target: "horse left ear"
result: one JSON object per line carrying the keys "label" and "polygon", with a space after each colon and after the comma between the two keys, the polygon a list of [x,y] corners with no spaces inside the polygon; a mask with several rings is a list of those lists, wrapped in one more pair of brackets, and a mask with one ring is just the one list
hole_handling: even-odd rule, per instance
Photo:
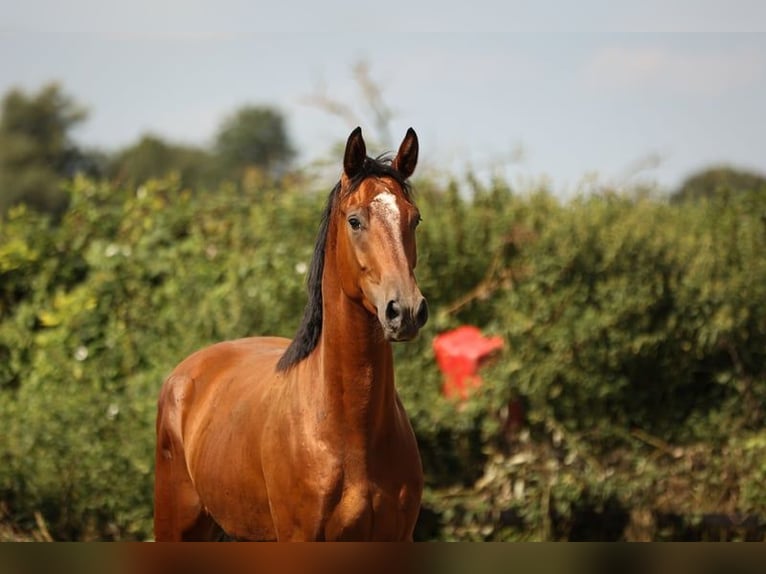
{"label": "horse left ear", "polygon": [[358,174],[362,169],[366,156],[366,146],[362,134],[361,127],[357,127],[351,133],[347,141],[344,156],[344,161],[343,165],[345,174],[348,178],[352,178]]}
{"label": "horse left ear", "polygon": [[401,144],[397,154],[391,165],[406,179],[410,177],[414,171],[418,160],[419,147],[418,138],[414,130],[410,126]]}

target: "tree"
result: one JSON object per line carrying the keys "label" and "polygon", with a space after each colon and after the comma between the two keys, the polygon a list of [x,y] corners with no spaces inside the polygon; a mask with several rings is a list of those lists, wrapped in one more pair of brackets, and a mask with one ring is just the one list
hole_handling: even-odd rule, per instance
{"label": "tree", "polygon": [[183,185],[197,189],[211,184],[211,170],[212,156],[205,150],[200,148],[169,143],[154,135],[146,134],[136,143],[118,152],[111,162],[108,170],[111,177],[134,185],[155,178],[161,178],[171,172],[177,173]]}
{"label": "tree", "polygon": [[285,171],[294,157],[295,152],[286,129],[285,121],[281,113],[272,108],[264,106],[246,106],[241,108],[223,122],[216,136],[215,149],[220,167],[226,176],[240,178],[248,168],[255,168],[269,175],[279,175]]}
{"label": "tree", "polygon": [[49,84],[41,89],[37,94],[29,95],[18,89],[11,90],[3,99],[0,120],[0,212],[4,212],[13,204],[24,203],[40,211],[58,213],[66,207],[66,196],[60,188],[61,177],[68,177],[79,171],[88,170],[92,164],[71,139],[70,134],[72,129],[86,118],[86,111],[63,92],[57,84]]}
{"label": "tree", "polygon": [[766,177],[756,173],[723,166],[725,167],[714,167],[703,170],[688,177],[671,197],[672,202],[694,201],[703,198],[709,198],[723,191],[740,192],[756,192],[762,190],[766,191]]}

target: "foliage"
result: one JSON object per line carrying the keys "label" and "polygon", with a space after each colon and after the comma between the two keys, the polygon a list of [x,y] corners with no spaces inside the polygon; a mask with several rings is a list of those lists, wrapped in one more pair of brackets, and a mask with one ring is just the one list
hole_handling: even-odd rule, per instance
{"label": "foliage", "polygon": [[[561,204],[544,192],[519,197],[500,184],[478,191],[470,204],[453,192],[449,209],[440,208],[437,225],[425,225],[420,241],[432,274],[445,273],[423,289],[445,313],[434,329],[471,321],[505,338],[508,348],[502,359],[487,369],[483,390],[460,411],[436,409],[435,382],[407,392],[408,404],[422,405],[414,420],[421,443],[440,453],[431,459],[432,500],[456,538],[507,538],[609,537],[606,533],[585,533],[578,525],[561,526],[578,512],[575,504],[592,504],[603,514],[605,504],[621,510],[626,522],[615,536],[623,536],[632,508],[649,508],[659,513],[657,482],[667,483],[680,467],[701,483],[695,495],[676,486],[669,504],[681,515],[703,512],[763,512],[760,508],[730,493],[758,481],[763,469],[732,454],[738,441],[749,441],[761,453],[766,387],[766,267],[762,255],[766,238],[766,195],[745,190],[682,206],[606,193]],[[521,437],[508,431],[507,410],[518,399],[526,406],[528,429]],[[637,476],[638,462],[660,455],[664,464],[646,465]],[[706,500],[728,500],[725,511]],[[453,445],[451,459],[440,454],[446,445]],[[687,449],[705,462],[688,462]],[[722,469],[737,480],[719,480]],[[606,515],[591,519],[597,524],[607,522]]]}
{"label": "foliage", "polygon": [[121,150],[110,159],[108,176],[124,185],[134,186],[153,178],[162,178],[172,174],[177,174],[182,184],[193,188],[202,189],[214,186],[213,158],[209,152],[201,148],[169,143],[154,135],[146,134],[137,142]]}
{"label": "foliage", "polygon": [[[398,387],[417,433],[428,479],[418,537],[463,540],[674,538],[687,536],[712,513],[762,516],[766,501],[763,421],[766,392],[766,227],[766,196],[753,192],[725,194],[683,205],[607,193],[561,202],[544,190],[512,191],[502,180],[485,187],[471,179],[442,187],[428,181],[415,182],[416,195],[425,222],[419,227],[418,281],[432,308],[432,318],[417,341],[396,346]],[[303,284],[325,195],[288,181],[257,187],[222,186],[213,194],[194,194],[176,177],[119,187],[77,178],[68,185],[69,205],[58,224],[25,208],[13,209],[0,225],[0,499],[15,528],[36,529],[38,512],[56,539],[142,539],[150,537],[155,398],[164,375],[187,354],[214,341],[254,334],[292,335],[306,299]],[[484,385],[461,405],[443,398],[431,347],[435,333],[467,322],[506,339],[506,349],[483,371]],[[514,403],[526,411],[522,427],[512,425],[507,412]],[[669,526],[679,516],[684,528]]]}
{"label": "foliage", "polygon": [[224,120],[217,133],[215,144],[215,151],[219,159],[221,168],[229,175],[242,174],[249,168],[254,168],[272,176],[284,174],[295,154],[286,129],[284,117],[273,108],[262,106],[244,106]]}
{"label": "foliage", "polygon": [[717,194],[735,191],[766,192],[766,179],[763,175],[726,166],[708,168],[693,174],[686,179],[672,196],[671,199],[676,202],[692,201],[702,198],[712,198]]}
{"label": "foliage", "polygon": [[292,147],[283,116],[276,109],[265,106],[244,106],[223,121],[218,130],[214,144],[209,148],[178,144],[166,141],[155,135],[146,134],[137,142],[113,154],[108,160],[107,176],[120,186],[135,186],[153,178],[163,178],[171,174],[179,178],[181,185],[197,191],[213,190],[227,182],[232,182],[240,187],[252,188],[272,185],[284,177],[295,153]]}
{"label": "foliage", "polygon": [[86,117],[85,111],[55,83],[42,88],[37,94],[29,95],[19,90],[10,90],[3,99],[0,117],[0,213],[21,202],[45,212],[59,213],[64,209],[66,198],[60,188],[59,177],[70,176],[89,167],[88,160],[71,140],[70,131]]}
{"label": "foliage", "polygon": [[155,135],[145,134],[136,142],[114,153],[97,150],[84,150],[72,140],[71,131],[87,117],[86,111],[56,84],[49,84],[32,96],[15,88],[4,96],[0,113],[0,214],[7,213],[11,207],[21,204],[40,212],[58,216],[65,211],[68,197],[64,182],[79,173],[95,178],[109,178],[117,187],[135,187],[152,178],[163,178],[172,174],[178,177],[182,185],[199,191],[212,190],[226,182],[233,182],[242,187],[258,187],[270,178],[273,182],[285,176],[295,155],[283,115],[277,109],[267,106],[244,106],[226,119],[219,128],[213,145],[209,148],[168,142]]}

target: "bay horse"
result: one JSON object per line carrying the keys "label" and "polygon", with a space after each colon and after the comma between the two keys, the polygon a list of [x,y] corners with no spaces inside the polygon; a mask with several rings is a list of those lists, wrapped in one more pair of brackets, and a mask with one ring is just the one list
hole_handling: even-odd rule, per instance
{"label": "bay horse", "polygon": [[360,127],[355,129],[346,141],[341,178],[327,200],[308,277],[309,300],[295,338],[254,337],[218,343],[194,353],[180,363],[165,380],[160,393],[156,426],[154,530],[156,541],[219,539],[223,536],[246,540],[412,540],[423,487],[421,460],[413,430],[395,388],[391,342],[411,340],[428,319],[428,306],[415,280],[416,252],[415,229],[421,218],[407,182],[416,167],[419,145],[415,131],[409,128],[393,160],[368,158]]}

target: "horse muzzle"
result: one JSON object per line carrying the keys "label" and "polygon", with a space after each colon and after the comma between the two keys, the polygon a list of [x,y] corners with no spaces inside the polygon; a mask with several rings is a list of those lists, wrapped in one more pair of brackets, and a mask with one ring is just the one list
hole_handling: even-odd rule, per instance
{"label": "horse muzzle", "polygon": [[413,339],[428,320],[429,313],[427,301],[422,296],[413,304],[408,304],[399,299],[392,299],[388,301],[382,314],[378,314],[386,339],[393,342],[407,341]]}

